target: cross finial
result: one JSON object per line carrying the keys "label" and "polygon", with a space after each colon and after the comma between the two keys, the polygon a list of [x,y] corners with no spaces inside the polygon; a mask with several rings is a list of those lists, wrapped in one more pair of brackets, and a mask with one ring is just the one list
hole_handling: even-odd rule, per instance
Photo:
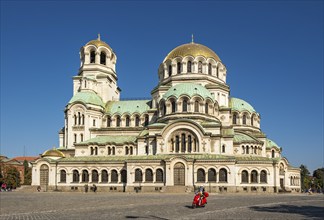
{"label": "cross finial", "polygon": [[194,43],[194,35],[192,33],[192,42],[190,43]]}
{"label": "cross finial", "polygon": [[98,33],[98,39],[100,42],[100,33]]}

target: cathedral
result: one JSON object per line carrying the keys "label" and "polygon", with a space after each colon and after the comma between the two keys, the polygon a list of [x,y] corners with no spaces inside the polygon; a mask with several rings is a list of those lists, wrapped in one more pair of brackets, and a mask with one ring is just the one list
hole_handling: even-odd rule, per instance
{"label": "cathedral", "polygon": [[240,192],[253,193],[300,192],[300,169],[291,166],[286,158],[282,156],[282,149],[260,129],[261,117],[254,107],[242,99],[230,96],[230,86],[226,83],[227,69],[219,57],[212,49],[193,41],[176,47],[167,54],[158,68],[158,84],[151,91],[150,100],[120,100],[121,91],[117,83],[118,75],[116,71],[117,56],[112,48],[105,42],[101,40],[99,35],[97,39],[90,41],[80,49],[80,67],[77,74],[73,78],[73,95],[65,107],[64,114],[64,126],[59,133],[59,147],[45,151],[38,160],[33,163],[32,178],[32,185],[44,191],[54,190],[67,191],[83,191],[87,185],[91,186],[96,185],[99,192],[190,192],[203,185],[208,192]]}

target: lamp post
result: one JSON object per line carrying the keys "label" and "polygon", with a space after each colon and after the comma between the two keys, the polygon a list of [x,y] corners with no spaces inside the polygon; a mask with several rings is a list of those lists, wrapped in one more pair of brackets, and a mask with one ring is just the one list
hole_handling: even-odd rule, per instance
{"label": "lamp post", "polygon": [[57,186],[57,167],[58,163],[56,160],[55,165],[55,187],[54,191],[58,191]]}

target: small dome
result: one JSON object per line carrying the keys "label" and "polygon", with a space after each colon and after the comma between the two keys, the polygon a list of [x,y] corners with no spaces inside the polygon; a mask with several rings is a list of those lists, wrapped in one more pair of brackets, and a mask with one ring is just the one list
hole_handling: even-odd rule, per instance
{"label": "small dome", "polygon": [[241,112],[244,111],[247,111],[251,113],[255,112],[256,113],[255,109],[248,103],[247,102],[243,100],[238,98],[232,98],[234,97],[230,98],[230,107],[233,111],[234,110]]}
{"label": "small dome", "polygon": [[170,52],[165,58],[163,62],[164,62],[169,59],[172,59],[178,57],[183,57],[188,56],[190,55],[194,57],[201,56],[205,57],[206,59],[208,58],[212,58],[216,60],[217,61],[221,61],[217,54],[214,51],[207,47],[203,45],[195,43],[191,42],[193,43],[184,44],[177,47]]}
{"label": "small dome", "polygon": [[96,40],[92,40],[87,43],[86,46],[91,45],[93,45],[97,47],[97,48],[101,46],[103,46],[109,48],[111,50],[113,49],[105,42],[100,40],[100,34],[98,34],[98,38]]}
{"label": "small dome", "polygon": [[173,96],[177,98],[182,95],[186,95],[190,97],[190,98],[194,96],[194,95],[198,95],[205,99],[208,98],[214,100],[213,96],[211,94],[205,87],[198,84],[188,83],[184,83],[182,84],[178,84],[170,88],[163,96],[164,99],[168,99],[169,97]]}
{"label": "small dome", "polygon": [[99,106],[104,107],[104,102],[102,100],[95,92],[91,91],[83,91],[76,93],[71,99],[68,104],[71,104],[75,102],[81,102],[85,104],[91,104]]}
{"label": "small dome", "polygon": [[51,149],[44,152],[41,156],[42,157],[60,157],[64,158],[65,156],[62,152],[54,148],[55,149]]}

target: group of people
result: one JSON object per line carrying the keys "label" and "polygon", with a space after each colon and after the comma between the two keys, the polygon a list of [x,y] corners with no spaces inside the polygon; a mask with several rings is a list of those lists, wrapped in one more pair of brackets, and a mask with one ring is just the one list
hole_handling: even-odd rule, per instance
{"label": "group of people", "polygon": [[11,191],[11,188],[9,187],[8,186],[6,183],[2,183],[1,186],[1,191]]}
{"label": "group of people", "polygon": [[[94,183],[92,187],[90,187],[90,189],[91,191],[96,192],[97,191],[97,187]],[[89,188],[88,184],[86,184],[84,185],[85,193],[87,193],[89,189]]]}

